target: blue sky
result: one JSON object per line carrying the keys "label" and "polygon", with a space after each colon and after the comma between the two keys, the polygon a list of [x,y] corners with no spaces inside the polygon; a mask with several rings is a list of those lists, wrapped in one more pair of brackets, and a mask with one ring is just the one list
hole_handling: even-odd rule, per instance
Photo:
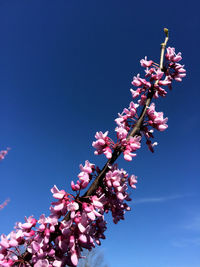
{"label": "blue sky", "polygon": [[138,176],[137,190],[132,193],[133,201],[131,205],[132,211],[126,214],[126,220],[114,225],[108,216],[107,239],[101,243],[108,267],[200,267],[200,261],[200,200],[199,129],[199,79],[200,75],[199,58],[200,29],[199,12],[200,5],[194,0],[183,3],[183,1],[114,1],[70,0],[16,1],[0,1],[0,86],[1,114],[0,149],[10,147],[11,151],[5,160],[0,163],[0,203],[10,197],[10,202],[0,213],[0,231],[7,234],[12,230],[16,221],[23,221],[25,216],[33,215],[38,218],[42,213],[48,214],[49,205],[52,200],[50,189],[54,184],[68,191],[71,179],[75,180],[79,170],[79,165],[87,159],[101,167],[105,162],[105,156],[95,157],[91,145],[96,131],[110,131],[111,135],[115,127],[114,120],[119,112],[131,102],[130,88],[133,75],[143,71],[139,64],[139,59],[146,57],[159,61],[160,45],[164,37],[162,30],[165,26],[170,29],[169,45],[176,47],[176,52],[181,51],[187,71],[187,76],[182,83],[176,83],[166,98],[157,100],[157,109],[163,112],[169,119],[169,128],[163,133],[156,133],[156,140],[159,144],[152,155],[144,145],[132,163],[126,163],[122,158],[118,160],[119,166]]}

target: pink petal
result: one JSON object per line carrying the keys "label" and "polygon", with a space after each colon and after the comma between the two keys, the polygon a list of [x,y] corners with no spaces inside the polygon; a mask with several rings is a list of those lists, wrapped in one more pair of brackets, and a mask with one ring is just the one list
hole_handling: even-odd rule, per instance
{"label": "pink petal", "polygon": [[95,207],[102,208],[103,206],[103,205],[100,201],[94,200],[93,203]]}
{"label": "pink petal", "polygon": [[57,199],[61,199],[65,196],[65,192],[62,193],[61,190],[59,193],[55,193],[54,192],[53,197]]}
{"label": "pink petal", "polygon": [[73,265],[77,266],[78,264],[78,258],[76,252],[74,252],[71,256],[71,260],[73,264]]}
{"label": "pink petal", "polygon": [[83,234],[82,233],[79,237],[79,240],[84,243],[87,243],[87,237]]}
{"label": "pink petal", "polygon": [[54,209],[55,211],[59,211],[63,209],[64,207],[64,203],[60,203],[60,204],[55,205]]}
{"label": "pink petal", "polygon": [[92,212],[88,213],[87,212],[87,216],[92,220],[96,220],[94,219],[96,218],[94,213]]}
{"label": "pink petal", "polygon": [[85,232],[85,228],[86,229],[81,223],[78,223],[78,227],[81,233]]}
{"label": "pink petal", "polygon": [[32,227],[32,223],[27,222],[27,223],[22,224],[21,227],[24,229],[30,229]]}
{"label": "pink petal", "polygon": [[130,154],[124,154],[124,159],[128,161],[132,161],[132,156],[131,158]]}

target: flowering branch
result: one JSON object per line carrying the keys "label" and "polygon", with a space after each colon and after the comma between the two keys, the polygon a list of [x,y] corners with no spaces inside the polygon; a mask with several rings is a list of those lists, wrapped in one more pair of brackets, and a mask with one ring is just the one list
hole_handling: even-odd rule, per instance
{"label": "flowering branch", "polygon": [[[117,159],[119,157],[123,150],[123,147],[119,146],[114,150],[114,151],[111,158],[107,162],[98,176],[85,194],[84,196],[89,196],[94,194],[97,189],[99,184],[105,176],[105,175],[109,169],[109,166],[113,164]],[[137,122],[131,131],[127,138],[127,141],[129,141],[131,137],[133,137],[140,134],[141,129],[146,111],[150,104],[153,96],[154,94],[154,88],[152,85],[152,87],[148,93],[148,95],[146,101],[146,102],[140,115]],[[164,31],[166,35],[164,43],[161,44],[160,66],[160,69],[163,69],[164,52],[169,38],[168,37],[168,29],[165,28]],[[69,217],[69,215],[64,218],[66,219],[70,218]],[[158,83],[158,80],[155,82]]]}
{"label": "flowering branch", "polygon": [[9,148],[5,149],[7,150],[1,150],[0,153],[0,161],[3,160],[8,153]]}
{"label": "flowering branch", "polygon": [[[86,160],[84,167],[81,163],[77,183],[71,182],[71,187],[75,194],[70,194],[54,186],[51,191],[56,201],[51,203],[49,216],[41,215],[38,221],[32,216],[25,218],[25,223],[18,222],[14,230],[7,236],[1,234],[0,249],[0,266],[8,266],[61,267],[67,265],[74,267],[78,265],[78,261],[84,248],[90,250],[97,245],[101,244],[101,239],[105,239],[106,222],[103,215],[111,211],[114,223],[124,219],[125,212],[131,210],[127,203],[131,200],[127,191],[129,186],[136,189],[137,177],[134,175],[129,176],[125,170],[119,169],[117,164],[114,164],[118,157],[123,153],[124,159],[130,161],[136,156],[136,152],[141,146],[142,137],[146,139],[146,143],[150,151],[154,153],[154,147],[157,143],[152,143],[153,133],[154,129],[161,131],[167,130],[167,122],[168,118],[164,118],[163,113],[155,111],[155,104],[151,102],[153,98],[166,97],[167,91],[160,86],[167,86],[171,89],[173,80],[180,82],[187,75],[183,65],[178,63],[182,58],[180,53],[176,54],[174,48],[168,47],[164,57],[164,54],[168,39],[168,30],[164,28],[165,34],[165,41],[161,45],[160,64],[146,58],[140,61],[142,67],[145,67],[145,78],[141,78],[139,74],[133,77],[132,83],[137,89],[135,90],[131,89],[133,99],[139,98],[138,103],[131,102],[115,120],[117,126],[115,130],[117,134],[117,142],[108,137],[108,131],[104,133],[98,131],[95,136],[96,140],[91,144],[95,149],[95,155],[104,154],[108,160],[101,171],[98,167]],[[80,194],[89,184],[93,180],[88,190],[81,196]],[[143,109],[139,116],[137,113],[139,108]]]}
{"label": "flowering branch", "polygon": [[10,200],[11,199],[7,199],[1,204],[0,205],[0,210],[4,208],[6,205],[7,207],[7,205]]}

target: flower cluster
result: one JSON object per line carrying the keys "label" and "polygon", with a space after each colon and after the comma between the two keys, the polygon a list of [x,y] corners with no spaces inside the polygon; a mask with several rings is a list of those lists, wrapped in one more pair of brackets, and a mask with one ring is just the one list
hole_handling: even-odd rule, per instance
{"label": "flower cluster", "polygon": [[[36,267],[47,266],[52,266],[59,267],[67,265],[73,266],[77,266],[81,251],[84,248],[90,249],[95,246],[95,242],[100,243],[99,238],[105,238],[104,234],[103,234],[106,228],[106,224],[103,218],[103,205],[100,199],[96,196],[93,196],[86,202],[81,203],[82,210],[79,210],[80,206],[74,199],[70,199],[66,193],[55,186],[52,189],[53,196],[57,201],[52,203],[50,216],[41,215],[38,221],[32,217],[26,218],[26,223],[17,223],[14,231],[13,231],[7,236],[1,234],[0,249],[0,266],[11,266],[22,263],[26,260],[26,256],[22,262],[22,256],[19,247],[23,245],[26,252],[32,258],[28,260]],[[64,220],[60,222],[58,221],[65,212],[66,215],[66,210],[70,212],[70,219],[67,221]],[[22,265],[26,267],[30,265]]]}
{"label": "flower cluster", "polygon": [[[17,223],[15,229],[7,236],[1,234],[0,249],[0,266],[6,267],[19,265],[23,266],[48,267],[77,266],[82,250],[85,249],[91,250],[96,245],[101,245],[101,239],[105,239],[106,222],[104,218],[105,213],[111,212],[114,223],[124,219],[125,212],[131,210],[127,203],[131,200],[128,191],[129,186],[136,189],[137,177],[134,175],[129,176],[125,170],[118,168],[117,164],[110,165],[111,160],[106,165],[104,176],[101,170],[89,161],[85,161],[85,165],[80,164],[80,171],[76,185],[72,180],[71,187],[74,194],[68,193],[64,190],[59,190],[55,185],[51,190],[55,201],[51,203],[49,216],[41,215],[38,221],[32,216],[25,219],[25,223]],[[155,111],[155,104],[147,105],[146,99],[157,98],[160,96],[166,96],[167,92],[162,86],[168,86],[171,90],[172,80],[181,81],[186,74],[184,67],[178,63],[181,59],[181,53],[176,54],[175,49],[169,47],[165,56],[166,62],[162,68],[152,60],[143,59],[140,61],[141,66],[145,68],[145,78],[141,78],[139,74],[133,77],[132,85],[136,87],[136,90],[131,89],[133,99],[139,98],[136,104],[131,100],[129,107],[124,109],[115,120],[117,126],[115,130],[117,137],[116,143],[108,137],[108,132],[97,132],[95,136],[96,140],[91,144],[95,149],[95,155],[104,154],[108,160],[112,158],[114,150],[123,152],[125,160],[130,161],[136,156],[136,152],[141,146],[142,137],[146,137],[146,143],[152,152],[156,142],[152,144],[153,130],[163,131],[168,127],[166,123],[168,119],[163,117],[163,113]],[[85,190],[93,178],[100,179],[93,193],[80,195],[81,190]],[[8,153],[5,151],[0,151],[0,160]],[[140,108],[143,115],[138,116],[138,109]],[[134,127],[138,129],[133,133]]]}
{"label": "flower cluster", "polygon": [[93,174],[92,174],[95,170],[95,165],[90,163],[87,159],[85,162],[85,166],[84,167],[81,163],[80,165],[80,169],[81,171],[78,176],[79,179],[75,185],[73,181],[71,183],[71,187],[73,191],[80,191],[82,189],[86,188],[88,185],[93,176]]}
{"label": "flower cluster", "polygon": [[105,196],[106,194],[107,201],[104,205],[105,212],[111,211],[114,223],[118,223],[119,220],[124,220],[124,216],[125,212],[130,210],[130,208],[125,201],[131,201],[131,199],[127,191],[128,189],[128,183],[132,188],[136,188],[135,184],[137,183],[137,177],[133,175],[129,176],[123,169],[119,170],[117,164],[114,164],[107,173],[104,180],[105,192]]}
{"label": "flower cluster", "polygon": [[[117,126],[115,130],[117,133],[117,142],[105,141],[108,132],[104,133],[105,137],[103,140],[101,131],[95,135],[98,140],[92,144],[97,149],[94,154],[106,154],[103,150],[109,151],[109,158],[111,157],[111,153],[116,147],[120,147],[123,152],[125,160],[130,161],[136,155],[135,151],[141,147],[141,136],[145,136],[148,147],[153,153],[153,147],[158,144],[155,141],[152,145],[151,138],[153,138],[153,129],[148,129],[151,127],[159,131],[164,131],[168,127],[167,123],[168,119],[163,117],[163,112],[155,112],[155,103],[153,103],[148,107],[139,135],[133,137],[129,136],[129,131],[135,127],[138,117],[137,111],[140,105],[142,108],[145,104],[149,94],[152,94],[154,98],[162,97],[166,96],[167,92],[163,87],[167,86],[170,90],[172,87],[172,81],[182,81],[182,78],[186,76],[186,70],[184,69],[184,65],[177,63],[182,59],[180,51],[177,55],[174,48],[168,47],[165,57],[165,63],[161,70],[158,64],[151,60],[147,60],[147,56],[140,61],[141,66],[145,68],[145,78],[141,78],[139,74],[133,77],[132,85],[138,88],[136,90],[130,89],[133,99],[140,97],[135,104],[132,100],[130,103],[129,108],[125,108],[121,114],[118,114],[119,117],[115,119]],[[103,147],[100,146],[101,143]]]}
{"label": "flower cluster", "polygon": [[153,102],[147,110],[147,114],[149,121],[148,119],[148,124],[159,131],[165,131],[163,130],[167,129],[168,125],[166,124],[168,120],[168,118],[163,118],[163,112],[156,112],[155,109],[155,105]]}
{"label": "flower cluster", "polygon": [[185,71],[184,66],[176,62],[178,62],[182,59],[180,51],[177,55],[175,52],[175,48],[168,47],[167,50],[167,52],[165,56],[168,61],[166,65],[166,70],[165,72],[169,80],[172,81],[173,79],[180,82],[182,81],[182,78],[186,76],[186,69]]}
{"label": "flower cluster", "polygon": [[113,141],[106,135],[108,135],[108,131],[104,132],[106,133],[98,132],[97,131],[95,137],[97,140],[92,143],[92,146],[96,149],[95,154],[95,155],[99,155],[103,153],[109,160],[112,156],[112,151],[111,149],[113,145]]}

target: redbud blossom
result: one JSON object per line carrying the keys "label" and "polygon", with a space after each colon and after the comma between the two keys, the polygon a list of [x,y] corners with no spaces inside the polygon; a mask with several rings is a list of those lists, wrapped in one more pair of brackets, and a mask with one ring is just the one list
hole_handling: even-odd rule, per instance
{"label": "redbud blossom", "polygon": [[169,47],[168,46],[167,51],[165,57],[170,61],[174,62],[178,62],[182,59],[180,51],[177,55],[175,52],[175,48]]}
{"label": "redbud blossom", "polygon": [[135,190],[136,186],[135,184],[137,183],[137,177],[135,175],[131,175],[128,180],[129,181],[129,185],[133,188],[134,188]]}
{"label": "redbud blossom", "polygon": [[108,131],[103,134],[100,130],[100,132],[96,132],[95,138],[98,140],[94,142],[93,141],[92,146],[97,149],[96,150],[94,153],[96,155],[98,155],[104,153],[105,155],[108,159],[112,157],[112,151],[110,147],[112,141],[109,139],[107,135],[108,135]]}
{"label": "redbud blossom", "polygon": [[149,125],[150,125],[160,131],[163,131],[169,126],[166,124],[168,120],[168,118],[163,118],[163,112],[156,112],[155,109],[155,105],[153,102],[147,110],[147,115],[149,118],[149,122],[148,120]]}
{"label": "redbud blossom", "polygon": [[152,60],[148,61],[147,62],[147,58],[145,55],[145,59],[141,59],[140,62],[141,66],[144,67],[150,67],[153,63],[153,61]]}
{"label": "redbud blossom", "polygon": [[0,160],[3,160],[7,154],[9,149],[5,149],[7,150],[1,150],[0,153]]}

